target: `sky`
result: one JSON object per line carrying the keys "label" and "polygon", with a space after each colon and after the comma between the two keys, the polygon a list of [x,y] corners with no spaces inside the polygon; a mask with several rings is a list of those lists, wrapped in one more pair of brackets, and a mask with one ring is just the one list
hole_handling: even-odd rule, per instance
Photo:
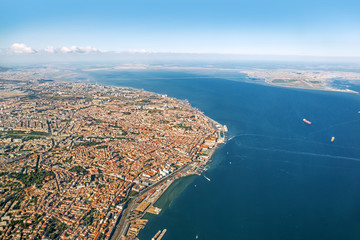
{"label": "sky", "polygon": [[210,53],[233,54],[324,56],[360,57],[360,1],[350,0],[335,1],[331,0],[253,0],[249,1],[237,0],[106,0],[99,1],[87,0],[45,0],[0,0],[0,48],[3,53],[19,54],[98,53],[109,51],[148,53]]}

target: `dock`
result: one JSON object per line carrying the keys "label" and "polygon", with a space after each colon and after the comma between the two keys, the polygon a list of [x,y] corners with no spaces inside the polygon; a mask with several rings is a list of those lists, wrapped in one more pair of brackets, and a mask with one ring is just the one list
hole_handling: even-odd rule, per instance
{"label": "dock", "polygon": [[167,229],[162,230],[164,231],[159,230],[151,240],[161,240],[165,234],[167,230]]}

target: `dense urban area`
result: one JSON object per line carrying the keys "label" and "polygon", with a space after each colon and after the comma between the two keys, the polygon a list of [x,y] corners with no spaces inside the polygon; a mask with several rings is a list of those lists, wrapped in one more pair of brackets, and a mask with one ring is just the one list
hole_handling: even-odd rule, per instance
{"label": "dense urban area", "polygon": [[[204,167],[217,143],[223,141],[224,127],[205,116],[186,101],[179,100],[162,95],[129,88],[100,86],[81,83],[58,82],[34,77],[31,81],[27,81],[25,76],[0,81],[0,96],[0,239],[136,239],[137,234],[145,225],[147,220],[142,218],[145,213],[157,214],[162,210],[152,206],[175,178],[199,172]],[[157,239],[165,234],[165,230],[158,234]]]}

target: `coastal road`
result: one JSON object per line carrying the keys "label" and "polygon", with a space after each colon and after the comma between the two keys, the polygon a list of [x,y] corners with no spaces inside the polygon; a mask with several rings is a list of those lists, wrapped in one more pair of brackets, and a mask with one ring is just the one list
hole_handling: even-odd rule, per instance
{"label": "coastal road", "polygon": [[193,167],[193,163],[190,163],[170,174],[152,185],[146,189],[137,196],[133,198],[128,202],[128,206],[125,208],[121,214],[121,218],[111,239],[114,240],[119,240],[122,235],[125,235],[127,229],[129,224],[128,218],[131,211],[136,208],[137,204],[137,201],[144,195],[165,181],[177,174],[185,172],[189,170]]}
{"label": "coastal road", "polygon": [[[121,218],[112,237],[111,236],[111,240],[119,240],[121,236],[126,234],[126,231],[129,225],[128,217],[131,212],[137,205],[137,201],[143,196],[156,187],[160,184],[177,174],[179,173],[183,173],[189,170],[196,165],[192,162],[177,170],[150,186],[134,198],[133,198],[128,202],[128,206],[125,208],[121,214]],[[211,119],[210,120],[215,128],[219,139],[221,138],[221,131],[223,131],[224,130],[222,125]],[[212,150],[209,155],[209,160],[215,150],[217,145],[212,149]],[[216,127],[217,124],[221,126],[221,130],[217,128]]]}

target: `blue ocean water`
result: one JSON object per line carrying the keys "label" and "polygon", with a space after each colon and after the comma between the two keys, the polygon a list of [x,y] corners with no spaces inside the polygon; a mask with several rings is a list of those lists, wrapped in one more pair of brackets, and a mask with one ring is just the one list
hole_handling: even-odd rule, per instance
{"label": "blue ocean water", "polygon": [[[191,177],[176,183],[179,187],[172,187],[157,204],[164,209],[160,215],[152,217],[145,229],[139,233],[140,240],[150,239],[160,229],[168,229],[163,239],[244,239],[249,240],[278,239],[360,239],[360,113],[360,96],[356,94],[316,91],[274,87],[201,76],[178,72],[130,72],[97,72],[92,74],[98,83],[111,85],[128,86],[165,94],[182,99],[188,99],[190,103],[215,120],[229,127],[229,141],[218,149],[212,159],[211,168],[204,174],[212,180],[208,181],[202,176]],[[303,117],[310,120],[313,125],[308,125],[302,122]],[[336,136],[335,143],[329,143],[332,136]]]}

